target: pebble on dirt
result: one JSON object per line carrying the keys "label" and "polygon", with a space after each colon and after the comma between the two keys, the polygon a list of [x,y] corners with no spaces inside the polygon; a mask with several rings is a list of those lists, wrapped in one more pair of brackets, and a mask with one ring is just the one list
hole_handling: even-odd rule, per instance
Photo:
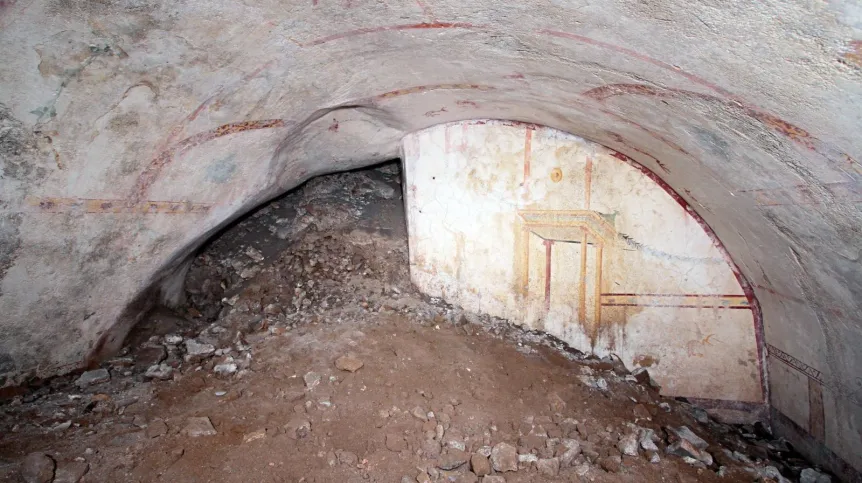
{"label": "pebble on dirt", "polygon": [[243,440],[244,443],[249,443],[257,440],[266,438],[266,429],[262,429],[244,435]]}
{"label": "pebble on dirt", "polygon": [[308,389],[312,389],[320,383],[321,379],[321,375],[315,372],[307,372],[303,377],[305,384]]}
{"label": "pebble on dirt", "polygon": [[357,371],[363,367],[364,363],[360,360],[354,357],[347,355],[339,357],[335,362],[335,365],[339,370],[351,372],[352,373]]}
{"label": "pebble on dirt", "polygon": [[478,453],[474,453],[471,457],[470,461],[472,470],[477,476],[483,476],[487,475],[491,473],[491,467],[490,462],[488,458]]}

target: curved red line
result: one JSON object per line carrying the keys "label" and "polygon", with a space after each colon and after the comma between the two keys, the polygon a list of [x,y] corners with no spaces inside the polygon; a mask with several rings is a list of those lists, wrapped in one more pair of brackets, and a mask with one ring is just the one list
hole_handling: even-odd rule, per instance
{"label": "curved red line", "polygon": [[283,127],[285,124],[284,120],[278,119],[247,121],[225,124],[209,130],[201,132],[183,139],[172,146],[160,152],[150,163],[139,176],[131,197],[131,202],[139,201],[157,179],[164,167],[171,163],[176,156],[180,156],[193,147],[197,146],[216,138],[241,132],[277,127]]}
{"label": "curved red line", "polygon": [[696,75],[685,71],[675,66],[636,51],[605,42],[596,40],[585,36],[570,33],[548,29],[542,29],[538,33],[552,36],[574,40],[612,50],[619,53],[642,60],[661,68],[678,74],[695,83],[705,87],[724,96],[736,99],[736,96],[730,92]]}
{"label": "curved red line", "polygon": [[470,23],[458,22],[425,22],[416,24],[402,24],[362,28],[339,33],[323,37],[307,42],[299,44],[302,47],[314,46],[341,39],[380,32],[425,29],[448,29],[452,28],[463,29],[481,29],[482,27]]}
{"label": "curved red line", "polygon": [[458,83],[448,83],[446,84],[438,84],[414,86],[390,91],[372,96],[370,99],[374,101],[384,100],[411,94],[428,92],[436,90],[476,90],[487,91],[496,89],[492,86],[476,84]]}
{"label": "curved red line", "polygon": [[657,184],[681,206],[700,226],[711,240],[733,272],[749,303],[754,321],[756,344],[758,355],[758,368],[761,380],[762,395],[764,402],[768,401],[768,387],[763,365],[764,330],[763,326],[762,311],[751,284],[742,273],[716,234],[706,221],[669,185],[660,177],[652,171],[624,154],[608,148],[612,156],[626,163],[639,171]]}
{"label": "curved red line", "polygon": [[[797,144],[820,155],[829,161],[839,163],[842,159],[834,159],[829,155],[829,151],[835,152],[838,150],[832,150],[821,140],[806,130],[788,122],[783,119],[744,102],[738,101],[731,101],[707,94],[675,88],[669,88],[638,84],[609,84],[585,91],[582,96],[602,102],[612,97],[623,95],[635,95],[662,98],[686,98],[719,103],[730,109],[735,109],[758,121],[768,128]],[[839,156],[852,168],[862,174],[862,165],[848,154],[839,151]]]}

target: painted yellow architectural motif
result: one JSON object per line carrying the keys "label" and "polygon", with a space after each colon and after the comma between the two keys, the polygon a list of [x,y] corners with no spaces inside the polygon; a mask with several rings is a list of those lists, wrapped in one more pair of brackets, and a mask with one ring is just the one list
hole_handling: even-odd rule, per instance
{"label": "painted yellow architectural motif", "polygon": [[712,400],[762,402],[764,394],[755,312],[729,261],[697,220],[648,173],[607,149],[548,128],[490,121],[437,126],[408,136],[404,140],[405,181],[412,279],[422,291],[466,308],[504,318],[552,334],[577,349],[603,356],[614,352],[631,368],[647,366],[665,394]]}

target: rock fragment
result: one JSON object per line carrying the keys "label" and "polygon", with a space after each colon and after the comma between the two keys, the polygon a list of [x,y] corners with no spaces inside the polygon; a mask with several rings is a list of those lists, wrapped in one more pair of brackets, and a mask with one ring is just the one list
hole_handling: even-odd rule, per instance
{"label": "rock fragment", "polygon": [[560,468],[560,462],[559,458],[549,458],[545,459],[539,459],[536,464],[537,464],[537,468],[540,474],[547,477],[554,477],[558,475]]}
{"label": "rock fragment", "polygon": [[27,455],[23,461],[20,470],[21,476],[25,483],[49,483],[53,481],[55,474],[56,463],[50,456],[44,453],[35,452]]}
{"label": "rock fragment", "polygon": [[600,460],[600,466],[606,471],[610,473],[619,473],[622,468],[622,461],[620,455],[616,455],[612,456],[608,456]]}
{"label": "rock fragment", "polygon": [[700,450],[706,449],[709,445],[707,442],[698,436],[686,426],[681,426],[677,428],[669,427],[664,428],[668,431],[669,438],[674,439],[684,439]]}
{"label": "rock fragment", "polygon": [[621,437],[617,445],[617,447],[623,455],[634,456],[638,456],[638,441],[637,437],[634,433],[630,433],[625,435]]}
{"label": "rock fragment", "polygon": [[83,388],[94,385],[109,381],[110,379],[110,374],[107,369],[101,368],[94,370],[85,372],[77,379],[75,383],[79,388]]}
{"label": "rock fragment", "polygon": [[651,414],[647,408],[642,404],[638,404],[633,408],[633,412],[636,419],[651,420]]}
{"label": "rock fragment", "polygon": [[303,377],[305,384],[308,389],[312,389],[320,383],[321,379],[321,374],[311,371],[306,373]]}
{"label": "rock fragment", "polygon": [[291,439],[297,440],[306,438],[311,431],[311,423],[307,420],[301,417],[293,417],[284,427],[287,434]]}
{"label": "rock fragment", "polygon": [[364,363],[357,358],[347,355],[339,357],[335,362],[335,365],[339,370],[346,371],[353,373],[357,371],[363,367]]}
{"label": "rock fragment", "polygon": [[232,357],[228,357],[223,363],[218,364],[213,367],[213,373],[223,376],[228,376],[233,374],[237,372],[238,368],[237,364],[234,362]]}
{"label": "rock fragment", "polygon": [[490,459],[494,470],[498,472],[517,471],[518,469],[518,456],[517,449],[513,446],[507,443],[499,443],[492,448]]}
{"label": "rock fragment", "polygon": [[800,475],[800,479],[799,483],[831,483],[832,479],[829,475],[822,473],[812,468],[806,468],[801,471]]}
{"label": "rock fragment", "polygon": [[204,416],[205,417],[192,417],[188,418],[186,426],[182,431],[183,434],[192,437],[198,437],[213,436],[217,434],[217,432],[213,426],[209,418]]}
{"label": "rock fragment", "polygon": [[563,439],[561,444],[563,451],[557,453],[560,459],[561,467],[569,467],[581,451],[580,443],[576,440],[572,439]]}
{"label": "rock fragment", "polygon": [[166,435],[168,431],[168,427],[166,423],[162,420],[154,420],[148,424],[145,433],[146,437],[151,439],[159,437]]}
{"label": "rock fragment", "polygon": [[387,449],[394,452],[398,452],[403,451],[407,449],[407,444],[404,438],[400,434],[388,433],[385,438],[385,445]]}
{"label": "rock fragment", "polygon": [[660,450],[654,441],[655,432],[651,429],[644,428],[639,431],[638,441],[641,448],[647,451],[656,452]]}
{"label": "rock fragment", "polygon": [[164,363],[159,364],[150,366],[146,371],[144,377],[148,379],[169,380],[173,377],[173,368],[168,365]]}
{"label": "rock fragment", "polygon": [[211,356],[215,353],[215,347],[211,344],[201,343],[193,339],[185,340],[186,353],[185,360],[188,362],[199,362]]}
{"label": "rock fragment", "polygon": [[564,411],[566,407],[566,402],[555,392],[548,395],[549,406],[553,414],[554,413],[560,413]]}
{"label": "rock fragment", "polygon": [[89,471],[89,463],[82,461],[73,461],[71,462],[62,463],[57,466],[53,483],[79,483],[87,472]]}
{"label": "rock fragment", "polygon": [[441,453],[441,446],[439,441],[437,440],[426,439],[421,445],[421,451],[425,458],[431,459],[435,459],[439,457]]}
{"label": "rock fragment", "polygon": [[476,453],[471,456],[470,460],[471,466],[472,471],[478,476],[483,476],[487,475],[491,473],[491,464],[488,458],[478,453]]}
{"label": "rock fragment", "polygon": [[428,420],[427,413],[424,409],[418,406],[416,407],[415,407],[411,410],[411,414],[418,419],[423,420],[421,421],[426,421]]}
{"label": "rock fragment", "polygon": [[437,465],[438,468],[448,471],[454,470],[466,464],[469,459],[468,454],[460,450],[450,449],[446,454],[441,457]]}
{"label": "rock fragment", "polygon": [[359,459],[357,455],[352,452],[339,449],[335,451],[336,457],[340,464],[350,466],[354,466],[358,463]]}
{"label": "rock fragment", "polygon": [[258,440],[266,438],[266,429],[262,429],[248,433],[243,436],[243,443],[249,443]]}
{"label": "rock fragment", "polygon": [[167,353],[164,347],[160,345],[154,346],[146,346],[139,349],[135,355],[135,363],[139,366],[144,367],[148,367],[153,365],[157,365],[165,360]]}

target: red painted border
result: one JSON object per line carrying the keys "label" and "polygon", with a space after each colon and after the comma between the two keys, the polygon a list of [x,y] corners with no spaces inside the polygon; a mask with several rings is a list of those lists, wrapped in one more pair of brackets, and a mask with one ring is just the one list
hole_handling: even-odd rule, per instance
{"label": "red painted border", "polygon": [[742,273],[716,234],[704,219],[669,185],[663,179],[647,168],[629,157],[610,148],[606,148],[612,156],[626,163],[636,169],[659,185],[669,195],[698,223],[719,251],[732,270],[749,303],[754,321],[756,344],[758,355],[758,368],[761,379],[762,393],[764,401],[768,401],[768,386],[764,366],[764,330],[761,309],[751,284]]}
{"label": "red painted border", "polygon": [[652,304],[620,303],[602,303],[601,305],[606,307],[610,306],[625,307],[648,307],[671,308],[684,308],[707,309],[730,309],[751,310],[751,307],[745,306],[732,306],[710,305],[685,305],[663,304]]}
{"label": "red painted border", "polygon": [[300,43],[300,47],[305,47],[314,46],[341,39],[368,34],[389,31],[417,30],[432,29],[483,29],[484,27],[469,23],[459,22],[422,22],[424,23],[410,24],[389,25],[363,28],[338,33],[323,37],[304,43]]}
{"label": "red painted border", "polygon": [[745,296],[745,294],[673,294],[641,293],[602,293],[601,296],[634,296],[657,297],[738,297]]}

